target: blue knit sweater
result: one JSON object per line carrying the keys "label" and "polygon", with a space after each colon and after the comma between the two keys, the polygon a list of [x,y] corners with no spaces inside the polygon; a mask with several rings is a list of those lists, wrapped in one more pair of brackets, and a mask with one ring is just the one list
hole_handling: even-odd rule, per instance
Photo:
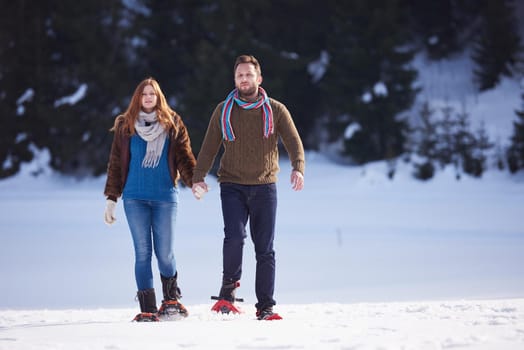
{"label": "blue knit sweater", "polygon": [[176,202],[178,191],[174,185],[169,172],[167,157],[167,151],[169,147],[169,139],[166,140],[158,166],[153,168],[146,168],[141,165],[146,152],[147,142],[137,135],[133,135],[130,141],[130,159],[128,177],[123,192],[122,199],[133,199],[157,201]]}

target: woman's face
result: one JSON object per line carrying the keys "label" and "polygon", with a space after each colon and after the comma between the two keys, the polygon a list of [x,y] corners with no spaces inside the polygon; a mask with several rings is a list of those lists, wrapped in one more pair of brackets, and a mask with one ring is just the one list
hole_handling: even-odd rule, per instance
{"label": "woman's face", "polygon": [[153,87],[150,85],[146,85],[143,90],[142,93],[141,102],[141,106],[144,111],[148,113],[153,111],[156,106],[157,102],[157,98],[158,98],[155,92]]}

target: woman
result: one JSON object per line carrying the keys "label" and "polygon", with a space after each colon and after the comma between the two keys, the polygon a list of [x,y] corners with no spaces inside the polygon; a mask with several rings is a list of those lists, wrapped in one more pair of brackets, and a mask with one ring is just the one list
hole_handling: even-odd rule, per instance
{"label": "woman", "polygon": [[[141,312],[135,317],[135,321],[156,321],[174,316],[187,316],[187,309],[178,301],[181,296],[177,281],[176,263],[173,250],[174,240],[173,229],[177,211],[178,195],[177,183],[180,176],[187,186],[191,188],[193,171],[196,162],[191,147],[188,132],[180,116],[170,108],[157,81],[148,77],[137,86],[127,109],[124,113],[116,117],[113,128],[114,136],[108,166],[107,179],[104,192],[106,199],[105,221],[109,226],[115,222],[115,208],[118,197],[122,196],[126,216],[133,240],[135,255],[135,275]],[[161,307],[157,310],[151,263],[153,249],[157,260],[162,284],[163,298]]]}

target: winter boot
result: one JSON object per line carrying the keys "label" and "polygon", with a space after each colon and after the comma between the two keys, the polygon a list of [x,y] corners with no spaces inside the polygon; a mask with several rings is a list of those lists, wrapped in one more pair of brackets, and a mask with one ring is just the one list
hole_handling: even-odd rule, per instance
{"label": "winter boot", "polygon": [[237,281],[229,280],[223,280],[219,295],[219,299],[229,301],[230,303],[234,303],[235,299],[235,291],[240,285],[241,284]]}
{"label": "winter boot", "polygon": [[256,315],[257,319],[260,320],[281,320],[282,318],[278,313],[274,313],[272,308],[271,306],[261,309],[257,310]]}
{"label": "winter boot", "polygon": [[177,284],[177,273],[175,276],[168,278],[161,275],[161,279],[163,290],[163,298],[162,304],[158,312],[159,317],[164,320],[171,320],[189,316],[188,315],[188,312],[184,305],[179,302],[179,300],[181,297],[181,292]]}
{"label": "winter boot", "polygon": [[240,285],[239,281],[227,280],[223,280],[221,289],[218,297],[211,297],[215,300],[219,300],[212,306],[212,311],[220,312],[223,314],[228,314],[231,312],[235,314],[241,313],[241,310],[233,305],[235,301],[243,301],[243,299],[239,299],[235,297],[235,291]]}
{"label": "winter boot", "polygon": [[133,321],[140,322],[156,322],[160,320],[157,316],[156,298],[154,288],[149,288],[151,289],[141,290],[137,292],[137,296],[140,306],[141,313],[137,314]]}

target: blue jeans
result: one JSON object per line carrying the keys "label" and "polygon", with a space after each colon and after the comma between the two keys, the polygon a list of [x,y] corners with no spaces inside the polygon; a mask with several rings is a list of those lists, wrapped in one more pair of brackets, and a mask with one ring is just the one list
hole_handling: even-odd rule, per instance
{"label": "blue jeans", "polygon": [[242,261],[244,241],[246,237],[246,225],[249,218],[251,238],[254,244],[256,260],[255,292],[258,301],[255,306],[259,309],[275,305],[275,300],[273,299],[275,278],[275,254],[273,246],[275,228],[277,201],[276,184],[252,185],[244,185],[229,183],[221,183],[221,197],[224,226],[223,257],[223,279],[236,281],[240,280],[242,272]]}
{"label": "blue jeans", "polygon": [[124,209],[133,240],[135,255],[135,277],[138,290],[142,290],[153,288],[153,276],[151,264],[153,248],[157,259],[159,271],[162,276],[169,278],[176,274],[176,263],[174,253],[174,226],[176,218],[177,208],[177,202],[169,202],[129,199],[124,200]]}

